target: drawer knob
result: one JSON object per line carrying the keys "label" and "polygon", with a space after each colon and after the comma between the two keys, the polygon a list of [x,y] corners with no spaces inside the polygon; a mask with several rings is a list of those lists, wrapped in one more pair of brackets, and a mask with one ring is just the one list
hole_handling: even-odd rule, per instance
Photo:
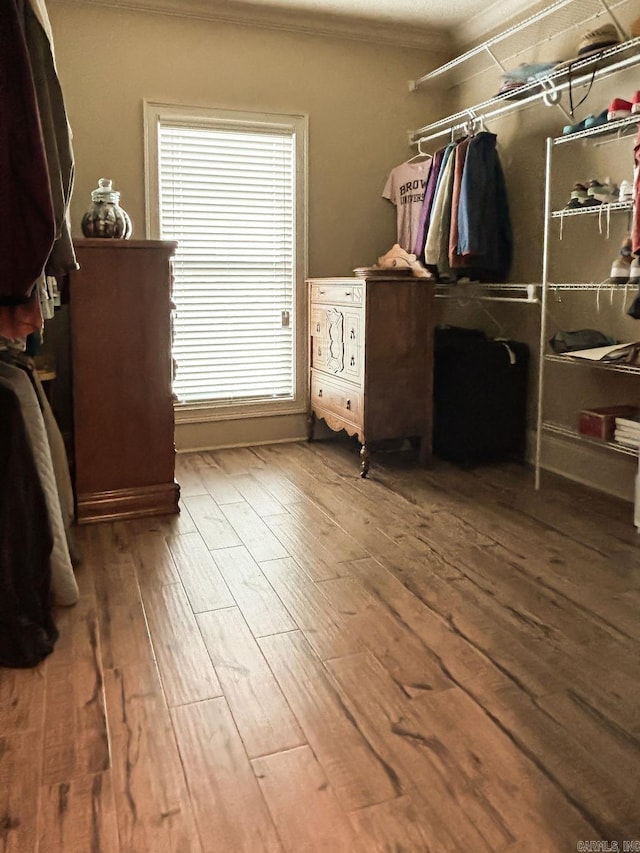
{"label": "drawer knob", "polygon": [[351,340],[355,339],[356,335],[356,334],[354,329],[351,329],[350,332],[350,338]]}
{"label": "drawer knob", "polygon": [[323,392],[322,389],[319,389],[318,393],[318,397],[321,398],[323,396]]}
{"label": "drawer knob", "polygon": [[318,346],[317,351],[317,353],[318,357],[322,356],[322,350],[321,346]]}
{"label": "drawer knob", "polygon": [[351,409],[351,402],[352,401],[348,400],[346,402],[346,409],[349,410]]}
{"label": "drawer knob", "polygon": [[352,291],[350,290],[346,290],[344,295],[346,296],[350,296],[352,295]]}
{"label": "drawer knob", "polygon": [[316,327],[316,331],[319,332],[320,332],[321,329],[320,324],[321,323],[317,323]]}
{"label": "drawer knob", "polygon": [[327,292],[323,289],[319,289],[319,293],[321,294],[325,294]]}
{"label": "drawer knob", "polygon": [[355,366],[355,357],[353,356],[351,356],[350,362],[350,366]]}

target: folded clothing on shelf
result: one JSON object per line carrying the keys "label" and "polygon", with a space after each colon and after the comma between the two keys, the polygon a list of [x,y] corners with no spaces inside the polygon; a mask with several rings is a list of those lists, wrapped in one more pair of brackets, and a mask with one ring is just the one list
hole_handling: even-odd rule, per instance
{"label": "folded clothing on shelf", "polygon": [[623,364],[638,365],[640,358],[640,341],[633,341],[626,343],[620,343],[580,350],[571,351],[563,354],[568,357],[579,358],[594,362],[618,364]]}
{"label": "folded clothing on shelf", "polygon": [[584,350],[611,345],[613,340],[600,331],[592,329],[582,329],[578,330],[567,331],[561,330],[555,333],[549,341],[552,350],[557,354],[562,354],[575,351]]}

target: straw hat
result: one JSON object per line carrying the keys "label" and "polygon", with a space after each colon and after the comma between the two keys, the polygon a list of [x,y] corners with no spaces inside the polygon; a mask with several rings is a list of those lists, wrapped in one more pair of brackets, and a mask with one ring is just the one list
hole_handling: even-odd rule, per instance
{"label": "straw hat", "polygon": [[576,55],[570,59],[566,60],[561,63],[556,67],[564,67],[576,63],[602,51],[606,48],[615,45],[620,44],[621,40],[618,32],[616,28],[613,24],[607,24],[590,31],[584,34],[579,42]]}

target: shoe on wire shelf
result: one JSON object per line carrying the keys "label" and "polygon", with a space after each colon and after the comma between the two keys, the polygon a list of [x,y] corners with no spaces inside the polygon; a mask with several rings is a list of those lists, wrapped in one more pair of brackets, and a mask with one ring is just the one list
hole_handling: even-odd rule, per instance
{"label": "shoe on wire shelf", "polygon": [[632,103],[622,98],[614,98],[609,105],[607,113],[607,120],[612,121],[624,118],[630,116],[632,112]]}

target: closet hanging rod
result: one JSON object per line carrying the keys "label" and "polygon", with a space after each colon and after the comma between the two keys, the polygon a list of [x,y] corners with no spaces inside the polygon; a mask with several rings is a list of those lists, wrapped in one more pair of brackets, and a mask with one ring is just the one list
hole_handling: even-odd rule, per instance
{"label": "closet hanging rod", "polygon": [[537,292],[540,285],[531,283],[492,283],[470,282],[458,282],[454,283],[442,283],[436,284],[436,298],[455,299],[461,303],[470,303],[477,300],[486,301],[509,302],[524,304],[539,304],[540,300]]}
{"label": "closet hanging rod", "polygon": [[439,292],[435,293],[436,298],[449,299],[457,300],[461,304],[469,303],[475,300],[488,301],[494,301],[504,303],[531,304],[540,304],[540,299],[536,297],[514,297],[483,294],[478,294],[469,299],[469,298],[459,296],[454,293],[450,294]]}
{"label": "closet hanging rod", "polygon": [[[467,131],[469,125],[469,121],[447,126],[443,128],[443,129],[426,136],[421,136],[417,138],[414,138],[414,132],[410,132],[410,145],[418,145],[443,136],[451,136],[453,140],[453,137],[457,131]],[[476,118],[480,120],[484,123],[484,116]]]}
{"label": "closet hanging rod", "polygon": [[[632,67],[640,63],[640,36],[605,50],[599,59],[614,59],[612,63],[604,67],[588,70],[590,65],[594,64],[594,58],[583,60],[572,67],[576,77],[566,69],[550,73],[548,77],[525,84],[520,91],[532,93],[525,97],[517,100],[507,100],[503,97],[493,98],[425,126],[409,133],[410,144],[417,144],[418,140],[425,142],[464,128],[471,115],[478,120],[483,118],[488,121],[502,116],[542,99],[549,105],[557,105],[560,94],[571,86],[575,87],[587,84],[593,79],[597,80],[623,68]],[[615,59],[621,54],[631,50],[636,51],[628,55]],[[544,90],[540,93],[541,84]]]}

